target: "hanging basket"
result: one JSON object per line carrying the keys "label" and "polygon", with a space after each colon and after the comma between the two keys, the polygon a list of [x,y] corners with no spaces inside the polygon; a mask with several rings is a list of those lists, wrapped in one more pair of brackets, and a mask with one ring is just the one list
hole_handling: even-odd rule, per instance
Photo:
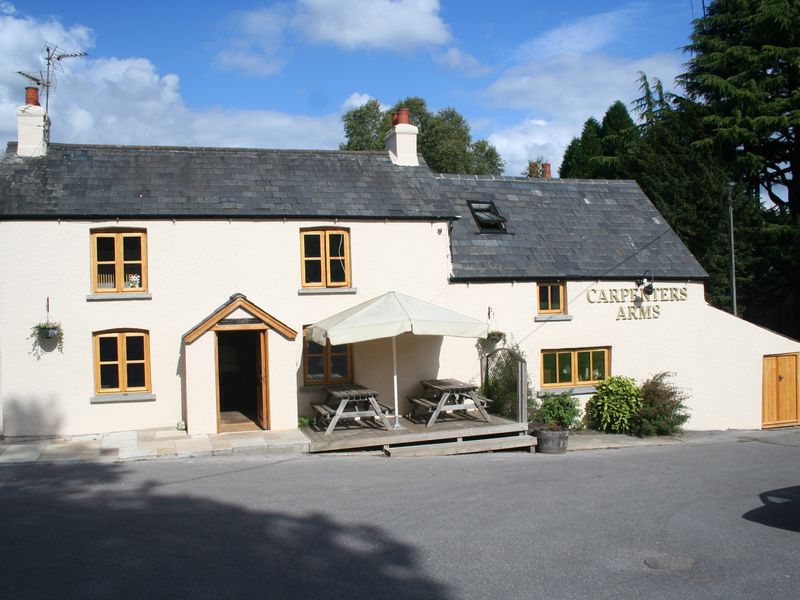
{"label": "hanging basket", "polygon": [[38,331],[39,336],[44,339],[51,339],[56,338],[60,335],[61,331],[58,327],[49,327],[45,328],[39,328]]}

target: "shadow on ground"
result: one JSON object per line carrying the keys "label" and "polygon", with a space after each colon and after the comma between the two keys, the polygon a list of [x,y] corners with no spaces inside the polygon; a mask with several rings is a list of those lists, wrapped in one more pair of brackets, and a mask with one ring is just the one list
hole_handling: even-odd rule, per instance
{"label": "shadow on ground", "polygon": [[343,525],[323,514],[290,515],[268,510],[254,511],[204,498],[159,492],[154,483],[131,487],[124,465],[83,464],[79,465],[42,465],[0,469],[0,536],[4,549],[0,569],[0,594],[4,597],[183,597],[208,598],[257,596],[272,598],[446,598],[450,595],[444,586],[427,577],[414,548],[391,538],[379,527]]}
{"label": "shadow on ground", "polygon": [[800,486],[794,486],[765,492],[759,495],[763,505],[744,514],[743,519],[764,525],[796,532],[800,532]]}

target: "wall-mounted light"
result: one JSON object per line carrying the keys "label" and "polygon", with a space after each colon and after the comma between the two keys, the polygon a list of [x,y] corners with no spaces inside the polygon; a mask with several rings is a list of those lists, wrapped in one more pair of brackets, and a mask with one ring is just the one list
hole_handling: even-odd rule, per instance
{"label": "wall-mounted light", "polygon": [[654,293],[654,280],[652,275],[650,271],[646,270],[642,276],[642,277],[637,279],[636,282],[637,287],[640,288],[645,295],[650,296]]}

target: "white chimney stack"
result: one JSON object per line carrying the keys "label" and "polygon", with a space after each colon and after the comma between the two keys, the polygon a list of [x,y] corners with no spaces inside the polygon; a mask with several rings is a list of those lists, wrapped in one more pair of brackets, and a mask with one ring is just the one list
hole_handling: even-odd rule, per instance
{"label": "white chimney stack", "polygon": [[385,147],[393,164],[403,166],[419,166],[417,154],[417,140],[418,128],[410,123],[409,112],[407,108],[400,108],[397,113],[393,114],[393,129],[385,136]]}
{"label": "white chimney stack", "polygon": [[18,125],[17,154],[20,156],[37,157],[45,155],[47,150],[47,140],[49,125],[49,119],[45,113],[45,109],[39,105],[38,88],[34,87],[26,87],[26,104],[17,108]]}

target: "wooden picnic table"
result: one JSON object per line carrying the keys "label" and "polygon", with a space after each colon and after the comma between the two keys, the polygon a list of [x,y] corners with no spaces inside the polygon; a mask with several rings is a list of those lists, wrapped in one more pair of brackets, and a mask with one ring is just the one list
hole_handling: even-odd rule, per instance
{"label": "wooden picnic table", "polygon": [[489,423],[490,419],[484,407],[486,400],[481,398],[475,393],[479,386],[454,379],[437,379],[433,380],[424,380],[420,382],[429,398],[410,398],[411,401],[433,411],[425,427],[432,426],[442,411],[448,411],[477,409],[484,420]]}
{"label": "wooden picnic table", "polygon": [[377,401],[378,392],[358,384],[340,384],[326,388],[327,396],[325,404],[311,404],[323,421],[330,419],[324,435],[329,435],[334,429],[340,419],[352,419],[364,417],[378,418],[387,430],[391,430],[391,425],[386,416],[390,409]]}

